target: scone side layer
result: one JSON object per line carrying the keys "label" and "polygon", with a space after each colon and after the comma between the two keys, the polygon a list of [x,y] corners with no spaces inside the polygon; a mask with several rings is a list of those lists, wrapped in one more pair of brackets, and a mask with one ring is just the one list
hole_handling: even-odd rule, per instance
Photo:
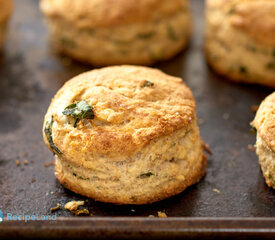
{"label": "scone side layer", "polygon": [[275,152],[271,150],[262,137],[258,134],[257,137],[256,148],[256,152],[259,157],[259,163],[261,167],[263,175],[264,175],[266,183],[269,187],[271,187],[275,189]]}
{"label": "scone side layer", "polygon": [[149,65],[158,61],[168,59],[181,51],[188,44],[192,29],[191,17],[189,12],[179,10],[172,15],[164,18],[162,18],[158,21],[150,21],[147,23],[141,23],[137,22],[126,25],[121,25],[110,28],[93,27],[81,28],[75,26],[62,19],[49,18],[48,21],[51,34],[51,39],[53,47],[59,52],[66,54],[71,57],[80,61],[92,64],[96,66],[100,66],[120,64],[143,64]]}
{"label": "scone side layer", "polygon": [[75,192],[95,199],[99,201],[121,204],[144,204],[158,201],[179,193],[189,186],[199,181],[206,171],[206,158],[203,154],[198,129],[194,120],[188,133],[184,130],[179,130],[169,136],[160,138],[153,141],[140,151],[137,151],[136,154],[128,158],[122,157],[120,163],[107,158],[103,159],[94,159],[93,161],[78,165],[69,161],[69,159],[61,159],[60,156],[56,158],[56,175],[60,182],[67,188]]}
{"label": "scone side layer", "polygon": [[275,92],[274,92],[268,96],[264,99],[260,105],[252,124],[257,130],[258,136],[260,136],[271,150],[275,152]]}

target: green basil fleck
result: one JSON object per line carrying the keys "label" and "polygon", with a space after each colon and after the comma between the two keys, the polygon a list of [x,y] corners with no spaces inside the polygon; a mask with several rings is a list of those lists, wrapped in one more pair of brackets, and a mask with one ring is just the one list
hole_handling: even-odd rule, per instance
{"label": "green basil fleck", "polygon": [[61,39],[60,37],[60,41],[63,46],[70,48],[76,48],[77,46],[76,42],[75,42],[72,40],[62,37]]}
{"label": "green basil fleck", "polygon": [[268,179],[272,182],[270,183],[275,184],[275,182],[272,175],[269,173],[267,177],[268,177]]}
{"label": "green basil fleck", "polygon": [[154,86],[154,83],[147,80],[146,79],[142,85],[142,88],[146,87],[150,87]]}
{"label": "green basil fleck", "polygon": [[158,61],[162,59],[163,58],[163,54],[164,53],[158,52],[149,51],[148,53],[150,58],[155,61]]}
{"label": "green basil fleck", "polygon": [[266,66],[267,69],[271,70],[275,70],[275,62],[273,61],[271,62],[269,62]]}
{"label": "green basil fleck", "polygon": [[138,176],[138,178],[143,178],[141,179],[146,178],[147,178],[153,175],[155,175],[151,172],[146,172],[148,173],[143,173]]}
{"label": "green basil fleck", "polygon": [[55,146],[55,145],[53,141],[52,134],[52,128],[54,120],[54,118],[55,117],[51,116],[51,122],[47,121],[45,125],[44,132],[46,136],[48,141],[51,148],[54,152],[54,153],[61,154],[63,153]]}
{"label": "green basil fleck", "polygon": [[253,125],[250,130],[251,134],[256,134],[257,132],[257,130]]}
{"label": "green basil fleck", "polygon": [[94,35],[95,30],[93,29],[86,29],[86,32],[90,35]]}
{"label": "green basil fleck", "polygon": [[247,68],[244,66],[240,66],[239,69],[240,73],[244,73],[243,74],[247,73]]}
{"label": "green basil fleck", "polygon": [[82,180],[89,180],[89,178],[85,178],[79,175],[74,172],[73,171],[73,176],[74,176]]}
{"label": "green basil fleck", "polygon": [[178,40],[178,38],[174,30],[171,25],[168,25],[167,28],[167,32],[168,36],[171,40],[176,41]]}
{"label": "green basil fleck", "polygon": [[138,38],[145,39],[151,38],[154,34],[154,32],[148,32],[144,33],[140,33],[138,34]]}
{"label": "green basil fleck", "polygon": [[83,100],[76,103],[71,104],[65,108],[63,112],[61,112],[65,115],[73,117],[75,120],[74,126],[75,128],[77,127],[77,123],[82,119],[93,119],[94,117],[93,107],[88,104],[85,100]]}
{"label": "green basil fleck", "polygon": [[253,46],[249,45],[248,47],[247,45],[248,50],[255,53],[256,51],[257,53],[257,50],[255,46]]}
{"label": "green basil fleck", "polygon": [[229,15],[234,14],[236,10],[235,7],[232,7],[228,12]]}

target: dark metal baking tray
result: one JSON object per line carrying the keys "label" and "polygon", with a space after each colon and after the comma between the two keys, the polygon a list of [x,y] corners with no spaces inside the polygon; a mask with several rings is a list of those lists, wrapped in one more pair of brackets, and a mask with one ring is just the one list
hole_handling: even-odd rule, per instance
{"label": "dark metal baking tray", "polygon": [[[203,1],[192,0],[195,24],[194,35],[189,48],[171,60],[155,65],[166,73],[182,77],[193,92],[197,103],[197,110],[202,137],[211,147],[213,154],[209,159],[206,177],[199,183],[189,188],[181,194],[151,205],[141,206],[121,206],[96,202],[90,199],[85,203],[94,217],[76,217],[64,210],[60,210],[55,213],[60,217],[56,222],[32,222],[26,223],[4,221],[0,226],[0,236],[33,236],[110,237],[136,237],[149,236],[153,237],[168,236],[178,237],[249,236],[275,237],[275,191],[265,185],[254,151],[248,150],[248,145],[255,143],[255,135],[251,135],[249,123],[254,117],[251,106],[259,104],[264,97],[271,93],[271,89],[255,86],[234,84],[215,74],[208,68],[203,55]],[[36,0],[17,0],[6,43],[0,62],[0,208],[4,213],[23,214],[50,214],[50,208],[59,203],[63,205],[70,200],[86,200],[86,198],[71,192],[62,187],[54,177],[53,166],[45,167],[44,164],[53,160],[53,156],[44,145],[41,134],[42,120],[51,99],[64,82],[74,76],[92,68],[52,53],[48,44],[48,32]],[[168,219],[148,218],[149,214],[156,215],[158,210],[168,214]],[[20,161],[20,166],[16,166],[16,160]],[[28,160],[28,165],[24,165],[24,160]]]}

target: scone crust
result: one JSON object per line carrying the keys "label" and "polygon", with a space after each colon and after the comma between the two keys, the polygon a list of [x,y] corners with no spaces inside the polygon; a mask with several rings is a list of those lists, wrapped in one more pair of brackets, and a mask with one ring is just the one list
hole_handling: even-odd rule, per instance
{"label": "scone crust", "polygon": [[205,47],[206,57],[211,66],[220,74],[227,76],[232,80],[239,82],[250,83],[255,83],[275,88],[275,82],[275,2],[271,0],[208,0],[206,13],[207,25],[205,35]]}
{"label": "scone crust", "polygon": [[6,21],[9,17],[11,15],[13,4],[11,0],[0,0],[0,24]]}
{"label": "scone crust", "polygon": [[266,98],[261,104],[258,110],[255,118],[252,124],[257,130],[257,132],[271,150],[275,152],[275,92],[274,92]]}
{"label": "scone crust", "polygon": [[[46,122],[53,114],[55,121],[53,128],[53,133],[56,145],[62,152],[66,152],[69,158],[73,159],[74,151],[79,151],[88,152],[93,155],[104,154],[104,155],[129,154],[134,152],[147,144],[152,140],[159,137],[167,135],[181,128],[187,128],[189,124],[195,117],[195,103],[191,92],[185,85],[180,78],[169,76],[158,70],[144,67],[128,66],[114,66],[91,71],[80,75],[67,82],[58,92],[52,101],[45,118]],[[65,107],[76,101],[85,100],[93,106],[96,118],[86,122],[92,126],[88,128],[79,123],[78,130],[74,128],[72,124],[66,124],[68,122],[62,113]],[[153,87],[141,87],[145,80],[155,83]],[[46,138],[44,133],[45,142],[48,144]]]}
{"label": "scone crust", "polygon": [[259,163],[261,167],[262,172],[265,179],[266,184],[270,187],[273,187],[275,190],[275,152],[272,150],[270,148],[266,143],[264,139],[262,138],[260,134],[257,134],[256,148],[256,152],[259,158]]}
{"label": "scone crust", "polygon": [[272,0],[208,0],[207,2],[208,8],[215,8],[228,14],[228,19],[229,23],[232,27],[240,30],[245,33],[255,41],[262,45],[274,47],[275,45],[275,40],[274,36],[275,32],[275,2]]}
{"label": "scone crust", "polygon": [[47,16],[51,17],[62,18],[80,27],[110,27],[139,22],[145,22],[155,18],[156,17],[167,17],[182,8],[187,6],[188,2],[181,0],[138,0],[140,1],[132,0],[88,0],[90,1],[82,0],[75,1],[67,0],[41,0],[41,9]]}

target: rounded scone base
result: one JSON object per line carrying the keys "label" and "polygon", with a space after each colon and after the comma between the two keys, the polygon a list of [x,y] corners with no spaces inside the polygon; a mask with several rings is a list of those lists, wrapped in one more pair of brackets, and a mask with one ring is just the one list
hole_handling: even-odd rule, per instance
{"label": "rounded scone base", "polygon": [[[218,2],[214,0],[209,0],[206,16],[207,22],[205,36],[205,52],[206,58],[211,67],[218,73],[227,77],[232,81],[255,84],[259,84],[274,88],[275,86],[275,43],[272,39],[268,40],[268,35],[265,40],[258,39],[251,34],[254,22],[250,19],[250,15],[246,14],[247,9],[251,3],[245,3],[248,5],[242,5],[242,2],[238,3],[242,6],[238,7],[236,3],[235,9],[233,3],[230,9],[230,1],[222,4],[224,1]],[[264,27],[258,31],[263,31],[271,26],[268,21]],[[269,3],[274,5],[273,8],[275,9],[275,3]],[[262,19],[258,17],[259,21],[264,21]],[[258,35],[265,34],[259,32]]]}
{"label": "rounded scone base", "polygon": [[270,187],[274,188],[275,190],[275,152],[270,149],[270,148],[259,134],[257,134],[256,151],[256,152],[259,157],[259,163],[261,167],[262,172],[265,178],[266,184]]}
{"label": "rounded scone base", "polygon": [[182,9],[177,9],[175,13],[167,16],[163,16],[157,19],[149,19],[146,21],[140,21],[110,26],[81,27],[76,24],[66,21],[66,19],[47,16],[48,21],[51,34],[51,39],[54,49],[79,61],[97,66],[124,64],[150,65],[156,62],[168,59],[176,55],[187,46],[191,33],[192,28],[190,11],[188,5]]}
{"label": "rounded scone base", "polygon": [[207,162],[207,158],[203,153],[198,128],[194,122],[189,130],[181,129],[170,135],[155,140],[150,143],[144,148],[129,157],[122,157],[119,162],[110,158],[95,159],[92,166],[83,167],[73,163],[66,159],[60,158],[56,155],[55,168],[55,174],[59,181],[67,188],[72,191],[85,196],[90,197],[98,201],[107,202],[118,204],[146,204],[155,202],[175,195],[183,191],[189,186],[198,182],[205,175]]}

